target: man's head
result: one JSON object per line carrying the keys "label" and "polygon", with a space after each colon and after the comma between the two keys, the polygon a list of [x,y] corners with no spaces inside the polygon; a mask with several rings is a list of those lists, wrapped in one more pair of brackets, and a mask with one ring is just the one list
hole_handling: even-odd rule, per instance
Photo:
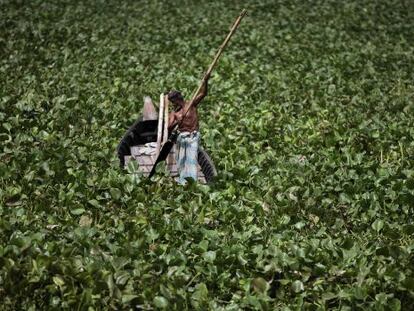
{"label": "man's head", "polygon": [[173,103],[174,106],[180,106],[184,105],[184,100],[183,96],[180,91],[173,90],[168,93],[168,100]]}

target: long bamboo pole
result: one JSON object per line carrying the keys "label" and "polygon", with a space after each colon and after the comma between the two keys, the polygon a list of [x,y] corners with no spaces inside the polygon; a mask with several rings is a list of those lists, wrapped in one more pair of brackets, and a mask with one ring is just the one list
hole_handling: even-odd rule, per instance
{"label": "long bamboo pole", "polygon": [[[224,41],[217,51],[212,63],[211,63],[200,84],[193,96],[191,100],[186,106],[184,109],[183,114],[183,120],[186,115],[193,104],[196,97],[198,95],[202,88],[204,83],[208,76],[209,76],[216,65],[222,53],[233,35],[238,27],[243,17],[246,15],[247,11],[248,10],[244,9],[242,11],[236,20],[233,24],[231,29]],[[179,124],[175,127],[178,128]]]}

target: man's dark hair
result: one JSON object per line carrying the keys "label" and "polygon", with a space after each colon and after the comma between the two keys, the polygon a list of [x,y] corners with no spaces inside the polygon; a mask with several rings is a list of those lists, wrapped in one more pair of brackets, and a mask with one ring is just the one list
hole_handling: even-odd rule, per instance
{"label": "man's dark hair", "polygon": [[180,91],[173,90],[168,93],[168,100],[171,101],[178,101],[176,100],[180,101],[184,100],[183,96]]}

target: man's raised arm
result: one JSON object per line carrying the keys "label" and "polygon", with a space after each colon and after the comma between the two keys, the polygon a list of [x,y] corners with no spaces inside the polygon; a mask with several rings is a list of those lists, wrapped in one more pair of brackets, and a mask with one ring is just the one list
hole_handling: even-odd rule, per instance
{"label": "man's raised arm", "polygon": [[211,76],[206,76],[205,80],[204,81],[201,89],[199,93],[196,97],[193,105],[196,106],[203,100],[206,95],[207,97],[208,89],[208,81],[210,77]]}

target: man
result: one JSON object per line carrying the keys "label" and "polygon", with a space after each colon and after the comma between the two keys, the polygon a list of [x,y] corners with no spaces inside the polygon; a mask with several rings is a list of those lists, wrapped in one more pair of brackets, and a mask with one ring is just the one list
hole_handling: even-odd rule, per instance
{"label": "man", "polygon": [[209,76],[207,76],[199,93],[196,97],[192,105],[185,116],[183,115],[185,108],[190,102],[185,101],[182,95],[179,91],[173,91],[169,92],[168,97],[169,101],[173,104],[174,111],[169,114],[169,122],[168,127],[170,131],[174,126],[178,124],[179,135],[177,139],[176,150],[176,159],[179,178],[178,183],[182,184],[186,184],[186,178],[192,178],[197,181],[198,146],[200,136],[197,109],[198,104],[200,103],[207,94],[207,87]]}

